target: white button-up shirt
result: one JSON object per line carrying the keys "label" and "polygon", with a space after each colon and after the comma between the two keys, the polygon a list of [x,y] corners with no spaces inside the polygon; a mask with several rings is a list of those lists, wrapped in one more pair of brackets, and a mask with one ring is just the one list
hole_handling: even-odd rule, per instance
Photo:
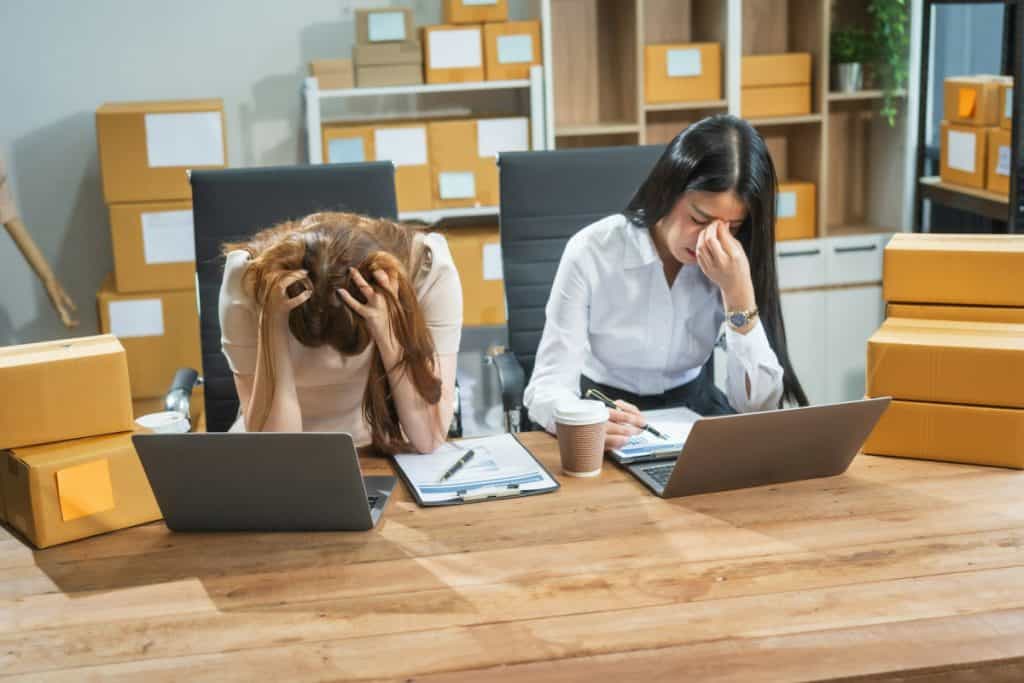
{"label": "white button-up shirt", "polygon": [[[560,399],[578,397],[581,373],[598,383],[610,385],[640,395],[657,395],[696,379],[712,352],[725,316],[719,288],[705,276],[697,265],[685,265],[670,288],[649,231],[631,224],[623,215],[612,215],[588,226],[570,238],[558,267],[546,309],[546,319],[531,378],[523,399],[533,421],[554,432],[553,410]],[[745,336],[726,326],[728,357],[726,391],[731,406],[742,413],[776,408],[783,392],[783,372],[758,317],[753,328]]]}

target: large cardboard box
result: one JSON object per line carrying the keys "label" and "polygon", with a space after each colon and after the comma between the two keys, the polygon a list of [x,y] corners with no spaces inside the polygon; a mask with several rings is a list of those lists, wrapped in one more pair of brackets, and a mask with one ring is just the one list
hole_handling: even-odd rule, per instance
{"label": "large cardboard box", "polygon": [[488,22],[505,22],[508,17],[508,0],[443,0],[444,16],[444,21],[449,24],[476,24]]}
{"label": "large cardboard box", "polygon": [[645,77],[645,99],[648,104],[721,100],[722,95],[721,48],[720,43],[693,43],[685,44],[645,45],[644,73]]}
{"label": "large cardboard box", "polygon": [[421,65],[417,64],[396,65],[360,66],[356,69],[356,80],[358,87],[368,88],[373,87],[386,87],[408,85],[418,85],[423,83],[423,70]]}
{"label": "large cardboard box", "polygon": [[137,399],[164,396],[177,369],[188,366],[202,372],[197,299],[195,290],[186,290],[125,294],[115,291],[112,273],[104,282],[97,295],[98,309],[101,331],[118,337],[126,352],[132,397]]}
{"label": "large cardboard box", "polygon": [[525,117],[484,118],[476,121],[476,146],[478,155],[476,181],[477,199],[482,206],[499,206],[499,179],[497,163],[497,155],[505,152],[528,151],[530,147],[530,130],[529,119]]}
{"label": "large cardboard box", "polygon": [[7,470],[4,477],[4,496],[9,523],[37,547],[42,548],[161,519],[161,513],[131,440],[131,432],[8,450],[1,453],[0,467]]}
{"label": "large cardboard box", "polygon": [[355,79],[357,87],[381,87],[423,84],[423,51],[420,42],[413,40],[403,42],[357,45],[353,49],[353,56],[355,64]]}
{"label": "large cardboard box", "polygon": [[1007,81],[997,76],[983,75],[981,76],[971,76],[949,77],[944,80],[944,119],[949,122],[978,127],[995,126],[999,124],[1001,112],[999,97],[1000,86]]}
{"label": "large cardboard box", "polygon": [[895,234],[884,250],[884,297],[887,302],[948,304],[990,306],[1024,306],[1024,287],[1019,286],[1021,274],[1024,270],[1024,235],[955,235],[933,234]]}
{"label": "large cardboard box", "polygon": [[868,341],[867,366],[867,394],[872,397],[890,396],[902,400],[1024,408],[1024,324],[904,319],[888,318]]}
{"label": "large cardboard box", "polygon": [[886,317],[919,319],[1006,323],[1024,324],[1024,307],[961,306],[926,304],[909,304],[891,303],[887,305]]}
{"label": "large cardboard box", "polygon": [[1011,156],[1011,131],[998,127],[989,128],[987,135],[988,141],[986,172],[986,188],[992,192],[1008,195],[1010,186]]}
{"label": "large cardboard box", "polygon": [[355,16],[356,32],[356,43],[360,45],[394,42],[403,42],[413,40],[414,34],[413,8],[391,7],[386,8],[356,10]]}
{"label": "large cardboard box", "polygon": [[358,163],[375,160],[373,127],[369,125],[337,123],[322,123],[321,131],[322,143],[322,155],[325,163]]}
{"label": "large cardboard box", "polygon": [[442,83],[483,81],[485,77],[483,54],[483,30],[481,25],[466,26],[440,25],[423,28],[423,40],[425,53],[424,62],[427,83]]}
{"label": "large cardboard box", "polygon": [[191,198],[191,188],[186,174],[186,170],[220,168],[226,166],[227,153],[223,106],[220,99],[205,100],[106,103],[96,111],[97,138],[105,202],[114,203],[164,200],[187,200]]}
{"label": "large cardboard box", "polygon": [[0,348],[0,448],[11,448],[128,430],[132,428],[131,398],[125,349],[115,337],[105,335],[4,347]]}
{"label": "large cardboard box", "polygon": [[745,88],[811,84],[812,79],[812,61],[810,53],[784,53],[743,56],[741,60],[741,87]]}
{"label": "large cardboard box", "polygon": [[310,74],[318,79],[318,88],[322,90],[349,89],[355,85],[352,59],[323,59],[310,61]]}
{"label": "large cardboard box", "polygon": [[779,183],[779,189],[776,199],[776,240],[781,241],[797,239],[813,239],[816,235],[817,212],[816,205],[816,187],[814,183],[793,181]]}
{"label": "large cardboard box", "polygon": [[892,401],[862,448],[863,453],[972,464],[1024,469],[1024,410],[976,406],[902,401]]}
{"label": "large cardboard box", "polygon": [[806,115],[811,113],[811,85],[802,85],[774,86],[750,88],[741,88],[741,115],[746,118],[761,118]]}
{"label": "large cardboard box", "polygon": [[998,103],[1000,110],[1000,119],[999,126],[1005,130],[1010,131],[1012,128],[1014,85],[1011,78],[1010,82],[1000,83],[999,88]]}
{"label": "large cardboard box", "polygon": [[529,78],[531,66],[541,64],[540,22],[535,20],[501,23],[489,23],[484,25],[485,65],[486,80],[517,80]]}
{"label": "large cardboard box", "polygon": [[444,233],[458,271],[463,293],[463,324],[467,326],[494,325],[505,325],[506,319],[500,239],[497,223],[450,227]]}
{"label": "large cardboard box", "polygon": [[477,124],[475,120],[453,120],[449,121],[433,121],[428,126],[432,193],[434,208],[472,207],[480,204],[478,196],[478,174],[481,166],[477,142]]}
{"label": "large cardboard box", "polygon": [[193,215],[190,201],[118,204],[108,205],[114,261],[116,290],[123,293],[146,291],[185,289],[194,290],[196,284]]}
{"label": "large cardboard box", "polygon": [[940,178],[946,182],[984,190],[985,184],[988,129],[950,123],[944,120],[940,127]]}

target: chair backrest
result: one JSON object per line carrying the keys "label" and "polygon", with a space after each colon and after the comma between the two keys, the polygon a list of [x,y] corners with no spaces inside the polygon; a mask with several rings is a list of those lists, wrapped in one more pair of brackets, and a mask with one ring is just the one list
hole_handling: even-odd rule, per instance
{"label": "chair backrest", "polygon": [[237,417],[238,401],[232,374],[221,351],[218,301],[224,265],[221,249],[224,242],[243,241],[259,230],[285,220],[298,218],[317,211],[335,210],[348,211],[378,217],[396,219],[397,212],[393,165],[388,162],[197,171],[191,174],[200,314],[200,324],[207,430],[226,431]]}
{"label": "chair backrest", "polygon": [[527,382],[532,372],[535,355],[545,321],[545,308],[559,261],[569,238],[580,229],[601,218],[624,210],[635,191],[646,177],[663,151],[664,145],[505,153],[499,156],[500,180],[500,232],[505,293],[507,306],[509,348],[523,366]]}

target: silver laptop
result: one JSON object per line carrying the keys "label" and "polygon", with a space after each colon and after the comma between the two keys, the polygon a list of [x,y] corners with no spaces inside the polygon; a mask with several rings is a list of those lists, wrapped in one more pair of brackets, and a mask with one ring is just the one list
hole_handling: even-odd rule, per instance
{"label": "silver laptop", "polygon": [[261,530],[266,531],[366,530],[375,527],[396,484],[395,476],[363,476],[352,437],[345,433],[192,433],[133,435],[133,441],[168,528],[177,531]]}
{"label": "silver laptop", "polygon": [[887,397],[826,405],[715,417],[700,418],[695,422],[679,456],[673,460],[630,464],[625,467],[658,496],[669,498],[838,475],[845,472],[892,399]]}

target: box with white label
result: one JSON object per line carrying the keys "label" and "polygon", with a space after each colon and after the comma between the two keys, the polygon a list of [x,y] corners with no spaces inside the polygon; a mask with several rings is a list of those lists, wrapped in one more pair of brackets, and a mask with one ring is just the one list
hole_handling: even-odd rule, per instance
{"label": "box with white label", "polygon": [[943,181],[972,188],[984,189],[986,177],[987,143],[988,129],[950,123],[944,120],[940,127],[940,176]]}
{"label": "box with white label", "polygon": [[1012,77],[1009,82],[1001,83],[999,87],[998,105],[1001,111],[999,126],[1005,130],[1010,131],[1012,127],[1014,88]]}
{"label": "box with white label", "polygon": [[531,148],[529,119],[525,117],[496,118],[480,119],[476,121],[476,143],[478,160],[476,181],[477,187],[477,198],[481,206],[497,206],[499,202],[499,179],[497,163],[498,154],[508,152],[529,151]]}
{"label": "box with white label", "polygon": [[1011,160],[1011,131],[998,127],[988,129],[988,138],[986,187],[989,191],[1005,195],[1009,195]]}
{"label": "box with white label", "polygon": [[505,22],[508,17],[508,0],[444,0],[444,21],[449,24],[475,24],[489,22]]}
{"label": "box with white label", "polygon": [[683,102],[716,101],[722,99],[721,47],[719,43],[695,43],[691,44],[653,45],[645,46],[645,99],[648,104]]}
{"label": "box with white label", "polygon": [[433,194],[433,208],[473,207],[481,204],[478,198],[478,172],[480,164],[477,142],[476,120],[432,121],[428,126],[431,179]]}
{"label": "box with white label", "polygon": [[202,373],[197,298],[195,289],[126,294],[117,292],[114,287],[114,278],[112,273],[104,282],[97,294],[97,304],[101,330],[118,338],[126,353],[132,398],[137,399],[161,396],[166,393],[178,368],[189,367]]}
{"label": "box with white label", "polygon": [[483,81],[485,76],[483,52],[483,30],[481,25],[468,26],[439,25],[423,28],[424,64],[427,83],[443,83]]}
{"label": "box with white label", "polygon": [[221,100],[174,101],[106,103],[96,111],[96,127],[104,197],[107,204],[130,202],[191,199],[191,189],[187,175],[187,170],[224,168],[227,164],[227,151],[223,104]]}
{"label": "box with white label", "polygon": [[123,293],[164,290],[195,289],[195,254],[192,206],[190,201],[174,202],[152,202],[109,205],[109,211],[114,262],[116,290]]}
{"label": "box with white label", "polygon": [[454,262],[458,271],[463,293],[463,326],[501,325],[506,323],[506,316],[501,248],[497,222],[492,219],[478,224],[463,224],[445,229],[444,233]]}
{"label": "box with white label", "polygon": [[390,7],[386,8],[357,10],[355,16],[357,45],[363,45],[391,42],[404,42],[414,39],[413,12],[411,8]]}
{"label": "box with white label", "polygon": [[779,182],[779,189],[776,199],[776,241],[803,239],[811,239],[816,237],[816,187],[814,183],[794,181]]}
{"label": "box with white label", "polygon": [[489,23],[484,25],[485,71],[487,80],[520,80],[529,78],[530,66],[541,64],[540,21],[526,21],[499,23]]}

